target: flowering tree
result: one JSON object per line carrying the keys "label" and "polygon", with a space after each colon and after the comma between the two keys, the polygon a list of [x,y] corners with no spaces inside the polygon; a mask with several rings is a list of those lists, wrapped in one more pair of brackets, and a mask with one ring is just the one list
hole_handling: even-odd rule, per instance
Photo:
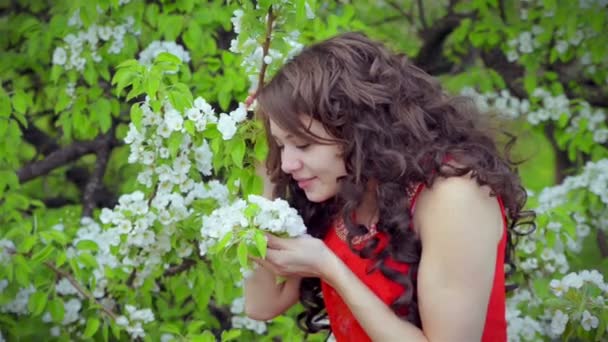
{"label": "flowering tree", "polygon": [[531,196],[530,207],[538,211],[537,230],[520,238],[515,273],[510,280],[520,286],[510,294],[507,312],[510,340],[601,339],[608,337],[608,287],[601,274],[608,272],[608,209],[608,129],[605,109],[608,105],[607,37],[601,33],[607,21],[606,1],[451,1],[430,6],[421,1],[344,2],[284,1],[197,2],[192,0],[149,2],[95,0],[49,4],[34,0],[19,0],[2,9],[0,68],[0,205],[0,340],[41,338],[115,340],[273,340],[277,335],[287,340],[325,340],[325,334],[306,335],[297,329],[294,318],[299,306],[270,322],[258,322],[244,317],[241,283],[249,268],[248,255],[264,256],[266,245],[263,231],[294,236],[304,233],[301,220],[284,201],[269,201],[259,196],[263,186],[254,166],[265,158],[267,148],[261,127],[243,101],[304,44],[347,30],[361,30],[410,56],[421,67],[440,78],[449,90],[471,95],[485,112],[496,112],[513,130],[534,132],[516,153],[531,160],[521,168]]}

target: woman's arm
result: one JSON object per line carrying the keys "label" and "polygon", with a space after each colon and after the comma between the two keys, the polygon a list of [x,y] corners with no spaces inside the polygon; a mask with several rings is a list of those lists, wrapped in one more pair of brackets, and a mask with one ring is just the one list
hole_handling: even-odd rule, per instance
{"label": "woman's arm", "polygon": [[[276,275],[267,267],[258,262],[259,266],[254,270],[252,275],[247,278],[244,283],[245,312],[248,317],[258,320],[269,320],[281,314],[297,302],[299,297],[299,289],[301,277],[293,275],[287,278],[285,282],[278,283]],[[256,169],[258,176],[262,177],[264,181],[264,197],[271,199],[272,197],[273,186],[268,177],[264,166],[260,164]]]}
{"label": "woman's arm", "polygon": [[502,217],[496,199],[489,196],[489,191],[477,185],[475,181],[464,177],[452,179],[438,179],[432,188],[424,190],[417,201],[415,223],[421,236],[423,253],[418,273],[418,301],[424,332],[415,326],[402,320],[345,266],[338,257],[318,246],[311,238],[287,239],[272,238],[269,242],[268,260],[283,274],[307,274],[316,272],[337,291],[370,338],[376,341],[479,341],[483,331],[484,322],[495,269],[496,251],[503,227]]}
{"label": "woman's arm", "polygon": [[245,281],[244,293],[245,301],[245,312],[248,317],[257,320],[269,320],[283,313],[297,302],[299,298],[299,290],[301,279],[299,276],[290,276],[284,282],[278,283],[276,275],[270,270],[263,266],[259,266]]}

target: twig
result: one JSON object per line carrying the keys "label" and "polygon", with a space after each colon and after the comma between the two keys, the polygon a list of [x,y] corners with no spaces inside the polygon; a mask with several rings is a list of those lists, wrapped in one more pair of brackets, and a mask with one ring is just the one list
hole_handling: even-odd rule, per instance
{"label": "twig", "polygon": [[397,11],[412,25],[414,24],[413,15],[410,13],[406,12],[397,4],[393,1],[386,1],[387,4],[392,7]]}
{"label": "twig", "polygon": [[596,236],[598,247],[600,251],[602,258],[608,258],[608,241],[606,235],[602,230],[598,229],[597,232]]}
{"label": "twig", "polygon": [[[274,14],[272,10],[272,6],[270,6],[268,12],[268,17],[266,29],[266,34],[264,43],[263,48],[263,54],[262,59],[266,56],[268,55],[269,50],[271,41],[272,33],[272,29],[275,18]],[[262,60],[262,64],[260,71],[259,76],[258,86],[256,92],[263,87],[264,83],[265,75],[267,67],[267,64]]]}
{"label": "twig", "polygon": [[182,263],[178,265],[173,266],[167,269],[163,274],[163,275],[168,277],[171,276],[178,274],[187,270],[196,265],[196,261],[191,259],[184,259]]}
{"label": "twig", "polygon": [[424,9],[423,0],[418,0],[417,3],[417,4],[419,15],[423,30],[426,30],[428,27],[425,17]]}
{"label": "twig", "polygon": [[507,23],[504,0],[499,0],[498,2],[499,14],[503,22],[503,23]]}
{"label": "twig", "polygon": [[72,276],[72,275],[58,268],[53,264],[49,262],[44,262],[44,264],[56,273],[62,277],[66,278],[79,293],[90,300],[90,301],[94,302],[100,306],[103,312],[104,312],[115,321],[117,317],[115,313],[111,310],[106,307],[102,304],[90,293],[85,290]]}

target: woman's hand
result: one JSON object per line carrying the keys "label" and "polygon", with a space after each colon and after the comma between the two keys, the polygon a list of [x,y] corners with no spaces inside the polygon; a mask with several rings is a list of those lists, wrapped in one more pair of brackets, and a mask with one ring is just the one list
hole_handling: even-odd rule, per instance
{"label": "woman's hand", "polygon": [[322,240],[305,235],[297,238],[280,238],[273,235],[267,235],[268,241],[268,247],[265,259],[254,259],[260,265],[269,269],[279,276],[287,276],[296,275],[304,277],[315,277],[326,279],[328,275],[334,274],[337,258],[333,252],[329,250]]}

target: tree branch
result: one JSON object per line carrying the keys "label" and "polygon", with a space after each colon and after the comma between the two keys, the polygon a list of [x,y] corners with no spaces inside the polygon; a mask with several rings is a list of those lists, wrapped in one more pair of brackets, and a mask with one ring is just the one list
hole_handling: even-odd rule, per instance
{"label": "tree branch", "polygon": [[35,146],[38,152],[44,155],[47,155],[61,147],[57,144],[56,140],[48,136],[45,132],[41,130],[32,122],[28,120],[28,125],[29,126],[25,127],[20,124],[21,132],[22,130],[23,137],[27,142]]}
{"label": "tree branch", "polygon": [[69,146],[56,150],[51,153],[43,160],[33,162],[24,166],[17,172],[20,182],[23,183],[35,178],[46,174],[55,169],[78,159],[85,155],[96,151],[106,145],[110,144],[114,145],[114,139],[105,135],[99,135],[96,139],[89,141],[76,142]]}
{"label": "tree branch", "polygon": [[417,55],[413,60],[414,64],[421,68],[430,74],[436,75],[448,72],[452,69],[452,63],[443,56],[443,49],[444,43],[450,33],[454,31],[459,25],[464,16],[456,14],[448,14],[435,22],[432,26],[420,31],[419,35],[423,41],[423,44]]}
{"label": "tree branch", "polygon": [[103,187],[103,179],[108,161],[110,152],[111,138],[115,131],[112,129],[107,133],[105,135],[106,144],[100,147],[97,152],[97,158],[95,168],[84,189],[83,198],[83,208],[82,217],[90,217],[96,205],[95,195],[97,191]]}

